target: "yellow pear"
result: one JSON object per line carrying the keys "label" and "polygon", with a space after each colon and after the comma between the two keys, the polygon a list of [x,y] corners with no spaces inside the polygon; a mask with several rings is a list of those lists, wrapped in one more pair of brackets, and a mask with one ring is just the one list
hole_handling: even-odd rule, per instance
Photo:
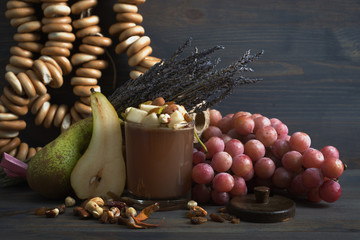
{"label": "yellow pear", "polygon": [[123,192],[126,180],[126,171],[122,148],[123,143],[122,137],[121,122],[114,108],[105,96],[99,92],[92,91],[90,98],[93,118],[93,130],[90,142],[86,151],[77,162],[71,174],[71,185],[78,198],[83,199],[91,198],[97,196],[105,198],[111,198],[114,196],[120,196]]}

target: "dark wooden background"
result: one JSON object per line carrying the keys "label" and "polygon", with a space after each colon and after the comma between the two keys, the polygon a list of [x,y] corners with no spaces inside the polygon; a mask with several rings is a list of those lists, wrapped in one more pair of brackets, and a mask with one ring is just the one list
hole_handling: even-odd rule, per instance
{"label": "dark wooden background", "polygon": [[[290,132],[301,131],[308,133],[312,139],[312,147],[321,148],[326,145],[335,145],[340,151],[341,159],[345,161],[350,168],[360,168],[360,78],[360,2],[355,0],[303,0],[299,1],[279,0],[195,0],[149,0],[139,7],[144,19],[143,26],[152,41],[151,45],[154,51],[152,55],[161,58],[168,58],[176,48],[190,37],[193,37],[193,46],[203,49],[219,44],[227,47],[223,51],[216,53],[214,57],[221,57],[223,65],[227,65],[241,56],[248,48],[255,52],[262,50],[266,53],[260,60],[252,65],[255,72],[248,76],[263,78],[263,81],[253,85],[244,86],[234,90],[233,94],[215,107],[225,114],[243,110],[278,118],[288,125]],[[4,73],[10,56],[9,47],[16,44],[12,38],[15,31],[4,16],[7,0],[0,0],[0,74],[1,90],[5,84]],[[33,125],[30,120],[34,117],[29,114],[28,127],[20,136],[31,145],[44,144],[59,134],[57,129],[46,130]],[[97,11],[101,18],[101,25],[104,34],[108,36],[108,28],[115,20],[115,16],[111,9],[115,0],[100,1]],[[116,63],[118,85],[127,80],[129,69],[126,56],[114,54],[114,47],[118,40],[114,39],[114,46],[108,49]],[[61,103],[74,101],[70,90],[65,87],[52,92],[52,102]],[[108,95],[114,91],[112,83],[113,69],[108,69],[100,83],[103,92]]]}

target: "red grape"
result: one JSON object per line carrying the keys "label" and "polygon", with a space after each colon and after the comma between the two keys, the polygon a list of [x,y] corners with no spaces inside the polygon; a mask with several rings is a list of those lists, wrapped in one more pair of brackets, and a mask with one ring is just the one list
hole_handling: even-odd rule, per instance
{"label": "red grape", "polygon": [[212,137],[215,136],[220,137],[222,136],[222,132],[219,127],[214,126],[210,126],[204,130],[202,134],[202,138],[206,141]]}
{"label": "red grape", "polygon": [[207,159],[208,158],[212,158],[215,153],[219,152],[224,150],[225,144],[222,138],[214,136],[215,137],[212,137],[207,141],[204,143],[208,151],[206,154]]}
{"label": "red grape", "polygon": [[320,168],[324,161],[324,157],[322,153],[318,150],[313,148],[308,148],[303,154],[303,160],[302,158],[303,166],[306,168]]}
{"label": "red grape", "polygon": [[283,166],[288,170],[293,172],[298,173],[302,171],[302,154],[296,151],[290,151],[286,153],[283,156],[281,161]]}
{"label": "red grape", "polygon": [[234,185],[234,180],[233,176],[228,173],[224,172],[223,172],[216,174],[212,182],[213,189],[218,192],[230,192]]}
{"label": "red grape", "polygon": [[281,124],[276,124],[278,125],[274,126],[274,128],[276,131],[278,135],[279,136],[283,136],[288,135],[288,129],[287,125],[283,124],[285,123],[279,123]]}
{"label": "red grape", "polygon": [[247,135],[253,132],[255,124],[254,120],[250,117],[245,115],[243,115],[238,117],[233,121],[233,125],[237,132],[242,135]]}
{"label": "red grape", "polygon": [[288,190],[289,193],[293,195],[298,196],[306,194],[308,191],[308,189],[303,185],[302,178],[301,174],[297,174],[292,180],[290,186]]}
{"label": "red grape", "polygon": [[312,202],[319,202],[323,199],[320,198],[319,192],[319,188],[312,188],[314,189],[310,189],[307,193],[307,199]]}
{"label": "red grape", "polygon": [[206,203],[210,201],[211,197],[211,188],[204,184],[195,184],[192,190],[192,196],[193,200],[194,200],[200,204]]}
{"label": "red grape", "polygon": [[272,118],[270,119],[271,125],[271,126],[275,127],[277,125],[282,123],[282,121],[277,118]]}
{"label": "red grape", "polygon": [[239,154],[241,155],[238,155],[233,158],[233,162],[231,168],[231,170],[236,176],[243,177],[247,176],[253,169],[253,164],[252,160],[248,156],[244,154]]}
{"label": "red grape", "polygon": [[232,138],[236,139],[240,139],[241,137],[241,136],[237,131],[235,128],[232,128],[231,130],[227,132],[228,133],[226,134]]}
{"label": "red grape", "polygon": [[261,128],[258,129],[255,134],[256,138],[257,139],[263,143],[265,147],[269,147],[273,144],[274,144],[277,139],[278,136],[276,131],[273,127],[269,125],[270,126],[265,126]]}
{"label": "red grape", "polygon": [[344,165],[342,161],[340,159],[336,158],[329,158],[325,159],[321,167],[322,173],[323,173],[325,177],[332,178],[339,178],[342,174],[344,170]]}
{"label": "red grape", "polygon": [[311,138],[306,133],[300,132],[296,132],[292,134],[289,141],[290,143],[291,149],[297,151],[301,153],[305,152],[310,146],[311,144]]}
{"label": "red grape", "polygon": [[234,177],[234,186],[230,192],[229,192],[231,197],[238,196],[243,196],[247,194],[247,188],[246,183],[244,179],[244,178],[236,176],[232,176]]}
{"label": "red grape", "polygon": [[254,167],[255,175],[262,179],[266,179],[271,178],[274,173],[275,169],[275,164],[271,159],[267,157],[264,157],[255,162]]}
{"label": "red grape", "polygon": [[229,170],[232,164],[232,158],[230,154],[226,152],[217,152],[213,157],[211,163],[211,165],[215,171],[220,172],[225,172]]}
{"label": "red grape", "polygon": [[253,179],[254,175],[255,175],[254,168],[252,168],[250,172],[246,175],[243,177],[245,181],[251,181],[249,180]]}
{"label": "red grape", "polygon": [[225,192],[221,192],[213,191],[211,193],[211,197],[214,203],[218,205],[223,205],[228,204],[226,203],[230,200],[230,196],[229,193]]}
{"label": "red grape", "polygon": [[291,183],[293,176],[293,174],[289,171],[284,168],[284,167],[280,167],[276,169],[272,177],[272,182],[274,185],[275,186],[281,189],[285,189],[289,187]]}
{"label": "red grape", "polygon": [[203,184],[208,184],[213,180],[214,176],[214,171],[212,167],[209,164],[205,163],[200,163],[196,165],[195,165],[192,170],[192,178],[196,183]]}
{"label": "red grape", "polygon": [[222,118],[222,113],[221,115],[220,111],[214,109],[210,109],[209,114],[210,112],[210,126],[217,126],[217,127],[219,126],[219,122]]}
{"label": "red grape", "polygon": [[265,156],[265,146],[260,141],[256,139],[252,139],[252,140],[247,141],[244,146],[244,153],[249,156],[252,160],[254,162]]}
{"label": "red grape", "polygon": [[243,144],[244,144],[250,140],[252,139],[256,139],[255,134],[251,133],[250,134],[243,136],[243,138],[241,140]]}
{"label": "red grape", "polygon": [[205,162],[206,158],[206,156],[204,152],[199,151],[195,151],[193,154],[193,163],[194,165]]}
{"label": "red grape", "polygon": [[329,203],[337,201],[340,197],[342,192],[340,184],[338,182],[331,180],[327,180],[320,186],[319,191],[319,195],[321,199]]}
{"label": "red grape", "polygon": [[274,155],[277,158],[281,159],[285,153],[289,152],[291,150],[290,145],[288,141],[283,139],[277,139],[273,145],[271,147],[271,151]]}
{"label": "red grape", "polygon": [[316,168],[308,168],[301,174],[302,178],[302,182],[305,187],[309,189],[316,188],[320,187],[320,186],[323,182],[323,175],[320,169]]}
{"label": "red grape", "polygon": [[321,151],[323,153],[324,157],[324,159],[331,158],[339,158],[339,152],[337,148],[333,146],[326,146],[322,148]]}
{"label": "red grape", "polygon": [[271,126],[271,122],[270,119],[264,116],[261,116],[254,118],[255,126],[253,132],[256,133],[258,129],[260,129],[266,126]]}
{"label": "red grape", "polygon": [[237,118],[244,115],[247,116],[251,117],[252,114],[250,112],[242,111],[238,111],[240,112],[236,112],[233,116],[232,119],[233,121]]}
{"label": "red grape", "polygon": [[225,144],[233,138],[227,134],[222,134],[222,136],[221,137],[224,142],[224,144]]}
{"label": "red grape", "polygon": [[244,146],[240,140],[236,139],[230,139],[225,145],[224,151],[229,153],[232,157],[235,157],[236,155],[243,154],[244,152]]}
{"label": "red grape", "polygon": [[233,128],[232,121],[232,117],[228,116],[226,116],[222,118],[219,122],[219,128],[221,129],[222,133],[226,133],[232,129]]}

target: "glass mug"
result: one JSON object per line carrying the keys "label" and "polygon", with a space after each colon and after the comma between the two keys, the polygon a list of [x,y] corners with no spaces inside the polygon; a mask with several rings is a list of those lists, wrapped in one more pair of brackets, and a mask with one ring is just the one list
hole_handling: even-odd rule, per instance
{"label": "glass mug", "polygon": [[190,198],[192,181],[191,177],[194,131],[194,123],[192,122],[186,127],[178,129],[159,127],[144,126],[137,123],[125,122],[126,167],[127,169],[127,190],[134,199],[145,202],[153,201],[165,205],[169,205],[178,203],[185,204]]}

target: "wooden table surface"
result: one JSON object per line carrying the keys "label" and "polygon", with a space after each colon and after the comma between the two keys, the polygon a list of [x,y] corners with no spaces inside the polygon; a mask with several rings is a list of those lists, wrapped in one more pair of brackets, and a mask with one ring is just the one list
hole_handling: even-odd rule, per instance
{"label": "wooden table surface", "polygon": [[[21,212],[47,204],[54,203],[40,198],[26,187],[0,189],[0,239],[22,238],[41,239],[68,239],[72,237],[91,239],[182,239],[186,238],[199,239],[219,239],[247,237],[251,238],[334,239],[352,239],[359,236],[360,226],[359,212],[360,150],[360,26],[360,2],[355,0],[303,0],[299,1],[277,0],[195,0],[149,0],[140,7],[140,12],[144,18],[142,25],[152,40],[153,56],[168,59],[176,48],[189,38],[193,37],[193,46],[203,49],[218,45],[224,45],[226,49],[213,55],[222,58],[222,65],[228,65],[240,57],[248,48],[255,52],[262,50],[266,53],[259,61],[251,65],[256,71],[248,76],[264,78],[261,82],[254,85],[247,85],[234,90],[233,94],[215,107],[225,114],[243,110],[278,118],[288,125],[290,132],[302,131],[311,135],[313,148],[321,148],[326,145],[334,145],[339,149],[341,158],[349,167],[342,178],[343,195],[337,203],[310,205],[301,201],[297,203],[296,218],[286,223],[266,224],[242,223],[238,225],[209,223],[198,226],[189,225],[182,211],[159,213],[154,214],[154,221],[167,217],[164,224],[161,228],[138,231],[130,230],[121,226],[103,225],[93,221],[80,221],[68,213],[55,219],[47,219]],[[5,84],[4,73],[10,57],[9,48],[16,44],[12,37],[15,31],[4,16],[7,1],[1,0],[0,7],[0,84],[1,90]],[[58,129],[44,130],[32,124],[33,117],[30,113],[27,130],[21,133],[20,137],[34,146],[43,145],[59,134]],[[111,8],[115,0],[102,1],[96,10],[101,19],[101,26],[105,35],[116,18]],[[114,49],[117,39],[113,38],[115,44],[108,49],[116,63],[117,86],[127,80],[129,71],[126,55],[114,55]],[[65,87],[52,92],[52,102],[73,104],[74,99]],[[112,80],[114,70],[110,69],[105,72],[100,84],[104,93],[108,95],[114,91]],[[215,211],[217,207],[209,207],[209,211]]]}
{"label": "wooden table surface", "polygon": [[[169,58],[176,49],[190,37],[193,37],[193,46],[203,49],[219,45],[225,46],[225,50],[219,51],[212,56],[222,58],[221,66],[228,65],[239,58],[248,48],[255,52],[265,50],[263,58],[251,65],[255,71],[247,76],[262,78],[262,82],[237,88],[232,95],[216,106],[224,115],[242,110],[278,118],[288,125],[290,133],[301,131],[308,133],[312,139],[312,147],[321,148],[326,145],[333,145],[339,148],[343,160],[351,167],[360,168],[360,78],[360,13],[360,2],[353,0],[305,0],[299,1],[277,0],[254,0],[250,1],[238,0],[172,0],[148,0],[138,8],[144,19],[142,25],[145,29],[145,34],[151,37],[154,57]],[[6,5],[4,0],[0,3],[0,87],[5,86],[4,73],[10,57],[9,48],[16,44],[12,37],[16,31],[4,16]],[[58,129],[44,129],[33,125],[33,115],[28,114],[25,118],[29,119],[27,129],[21,132],[20,138],[34,146],[42,146],[59,134]],[[111,10],[116,0],[101,1],[96,10],[99,16],[103,34],[109,36],[108,29],[115,21],[115,15]],[[118,85],[129,79],[128,75],[130,68],[127,64],[127,55],[115,55],[114,49],[119,40],[113,37],[113,46],[108,49],[116,63],[117,79]],[[76,99],[71,95],[72,89],[65,86],[52,92],[51,102],[72,104]],[[113,92],[113,71],[110,67],[99,83],[107,96]],[[41,137],[37,136],[37,131],[42,131]]]}
{"label": "wooden table surface", "polygon": [[[201,225],[193,225],[189,223],[189,219],[185,218],[186,210],[179,210],[153,213],[147,222],[152,223],[159,223],[164,216],[164,224],[157,228],[136,230],[129,229],[122,225],[110,224],[102,224],[95,219],[81,220],[73,216],[72,209],[68,208],[64,214],[54,218],[47,218],[33,215],[31,211],[42,206],[53,207],[63,203],[59,201],[53,201],[45,200],[25,186],[4,189],[0,189],[0,231],[1,239],[135,239],[236,239],[276,239],[317,239],[321,240],[342,239],[358,239],[360,231],[360,207],[359,203],[360,191],[358,184],[360,180],[360,170],[347,170],[341,178],[342,192],[341,198],[334,203],[311,203],[301,200],[296,200],[296,213],[294,218],[286,222],[274,223],[258,223],[240,222],[239,224],[208,222]],[[210,213],[216,212],[220,207],[217,206],[203,206]]]}

